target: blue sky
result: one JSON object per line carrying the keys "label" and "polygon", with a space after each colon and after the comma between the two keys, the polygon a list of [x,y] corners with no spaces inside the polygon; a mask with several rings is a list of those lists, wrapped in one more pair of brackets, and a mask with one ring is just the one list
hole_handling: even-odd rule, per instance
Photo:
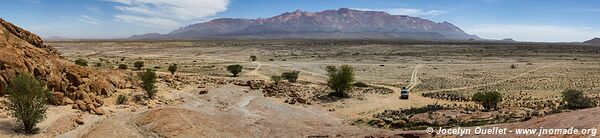
{"label": "blue sky", "polygon": [[594,0],[428,0],[161,0],[0,0],[0,17],[45,37],[55,36],[85,38],[115,38],[154,32],[167,33],[182,26],[206,21],[217,18],[266,18],[297,9],[314,12],[345,7],[355,9],[385,11],[392,14],[417,16],[439,22],[447,21],[454,24],[467,32],[481,37],[494,39],[511,38],[522,41],[544,41],[548,42],[565,41],[582,41],[596,37],[600,37],[600,0]]}

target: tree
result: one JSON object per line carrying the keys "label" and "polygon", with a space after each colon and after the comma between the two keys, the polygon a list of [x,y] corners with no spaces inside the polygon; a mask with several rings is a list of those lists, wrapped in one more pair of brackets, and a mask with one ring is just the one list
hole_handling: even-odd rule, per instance
{"label": "tree", "polygon": [[33,128],[38,123],[45,119],[47,105],[46,105],[48,98],[47,96],[49,92],[45,87],[43,83],[28,75],[21,74],[12,80],[7,88],[9,95],[7,104],[7,108],[10,112],[10,115],[20,121],[23,125],[26,132],[32,132]]}
{"label": "tree", "polygon": [[140,70],[143,66],[144,68],[144,62],[142,61],[138,61],[134,62],[134,67],[138,69],[136,70]]}
{"label": "tree", "polygon": [[282,77],[290,82],[294,83],[295,81],[296,83],[299,73],[299,71],[292,71],[290,72],[284,72],[281,74],[281,78]]}
{"label": "tree", "polygon": [[562,94],[563,105],[565,108],[572,109],[581,109],[594,107],[595,105],[591,98],[585,96],[582,91],[573,89],[566,89],[568,90],[564,90],[561,94]]}
{"label": "tree", "polygon": [[354,81],[354,75],[353,71],[354,69],[350,66],[346,65],[342,65],[339,69],[334,66],[327,66],[328,78],[329,76],[328,82],[327,80],[328,85],[333,91],[331,95],[339,97],[347,97],[348,95],[346,92],[352,89],[352,85]]}
{"label": "tree", "polygon": [[272,77],[271,75],[271,79],[277,87],[278,83],[282,80],[282,77],[277,75],[273,75]]}
{"label": "tree", "polygon": [[155,95],[157,91],[156,88],[155,84],[156,82],[156,74],[153,70],[147,69],[146,71],[142,73],[141,77],[143,84],[142,82],[142,87],[146,92],[149,98],[154,98]]}
{"label": "tree", "polygon": [[123,64],[121,64],[117,67],[120,69],[124,70],[128,69],[127,65]]}
{"label": "tree", "polygon": [[235,64],[237,65],[231,65],[227,66],[227,70],[234,75],[232,76],[235,77],[242,71],[243,67],[241,65]]}
{"label": "tree", "polygon": [[486,111],[490,111],[494,109],[497,109],[497,104],[502,101],[502,97],[500,93],[498,92],[493,91],[489,92],[477,92],[477,93],[473,95],[472,100],[473,101],[483,106]]}
{"label": "tree", "polygon": [[171,74],[175,75],[174,74],[177,70],[178,69],[177,64],[172,64],[168,67],[168,71],[172,72],[171,73]]}
{"label": "tree", "polygon": [[80,58],[76,60],[75,63],[76,64],[82,66],[88,66],[88,64],[87,60]]}
{"label": "tree", "polygon": [[250,56],[250,58],[252,61],[256,61],[257,59],[258,58],[254,55]]}

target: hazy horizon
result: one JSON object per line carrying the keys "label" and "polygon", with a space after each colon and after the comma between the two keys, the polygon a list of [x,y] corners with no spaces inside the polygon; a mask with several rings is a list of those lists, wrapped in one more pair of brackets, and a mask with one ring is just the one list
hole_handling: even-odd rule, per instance
{"label": "hazy horizon", "polygon": [[315,12],[332,9],[347,8],[374,11],[383,11],[395,15],[406,15],[424,18],[437,22],[449,22],[459,27],[469,34],[473,34],[485,39],[497,39],[512,38],[518,41],[556,42],[580,42],[596,37],[600,37],[600,5],[600,1],[586,0],[574,2],[563,0],[535,1],[501,0],[486,0],[440,1],[426,0],[422,1],[412,0],[399,1],[391,0],[370,1],[362,0],[343,0],[321,1],[314,0],[300,1],[287,1],[265,0],[256,1],[242,0],[184,0],[162,1],[138,0],[99,0],[79,1],[57,0],[53,1],[45,0],[3,0],[7,3],[0,5],[1,10],[0,17],[23,27],[45,38],[55,37],[80,38],[123,38],[133,35],[149,33],[166,33],[187,25],[204,22],[217,18],[267,18],[299,9],[304,11]]}

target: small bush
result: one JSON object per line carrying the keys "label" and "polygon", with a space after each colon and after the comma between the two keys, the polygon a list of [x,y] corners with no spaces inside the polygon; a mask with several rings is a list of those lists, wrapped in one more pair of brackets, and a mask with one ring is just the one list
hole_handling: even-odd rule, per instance
{"label": "small bush", "polygon": [[128,102],[128,98],[124,95],[119,95],[117,98],[117,99],[116,103],[120,105],[125,104]]}
{"label": "small bush", "polygon": [[102,65],[103,64],[99,62],[95,64],[95,67],[101,67]]}
{"label": "small bush", "polygon": [[277,87],[278,83],[282,80],[282,77],[277,75],[273,75],[272,77],[271,75],[271,82],[272,80]]}
{"label": "small bush", "polygon": [[45,87],[43,83],[28,75],[20,74],[15,78],[11,81],[7,88],[9,95],[7,104],[7,108],[11,115],[22,123],[26,132],[32,132],[33,128],[38,123],[45,119],[46,112],[47,106],[46,104],[48,99],[47,96],[49,92]]}
{"label": "small bush", "polygon": [[235,65],[231,65],[227,66],[227,70],[234,75],[233,76],[233,77],[237,77],[238,74],[242,71],[243,67],[243,66],[237,64]]}
{"label": "small bush", "polygon": [[283,72],[281,75],[281,77],[293,83],[297,81],[299,73],[301,72],[297,71],[292,71],[290,72]]}
{"label": "small bush", "polygon": [[502,101],[502,97],[500,93],[498,92],[492,91],[494,92],[479,92],[473,95],[472,100],[473,101],[483,106],[486,111],[490,111],[494,109],[497,109],[497,104]]}
{"label": "small bush", "polygon": [[168,67],[168,71],[172,73],[170,74],[173,74],[174,75],[177,70],[178,69],[177,64],[172,64]]}
{"label": "small bush", "polygon": [[330,94],[333,96],[342,97],[347,97],[348,95],[346,92],[352,89],[352,85],[354,80],[354,69],[350,66],[346,65],[342,65],[339,69],[334,66],[327,66],[328,78],[329,76],[328,82],[327,80],[328,86],[334,91]]}
{"label": "small bush", "polygon": [[120,64],[118,67],[118,69],[120,69],[124,70],[128,69],[128,66],[124,64]]}
{"label": "small bush", "polygon": [[144,68],[144,62],[142,61],[137,61],[135,62],[134,63],[134,67],[138,70],[140,70],[143,66]]}
{"label": "small bush", "polygon": [[353,84],[353,86],[358,87],[369,87],[369,85],[362,82],[357,82]]}
{"label": "small bush", "polygon": [[511,64],[510,68],[512,69],[516,69],[517,65],[513,64]]}
{"label": "small bush", "polygon": [[253,55],[251,56],[250,57],[251,61],[256,61],[257,59],[258,58],[254,55]]}
{"label": "small bush", "polygon": [[150,98],[154,98],[155,95],[157,91],[156,88],[155,84],[156,82],[156,74],[153,70],[147,69],[146,71],[142,73],[141,77],[143,84],[142,82],[142,87],[146,92],[147,96]]}
{"label": "small bush", "polygon": [[579,109],[590,108],[595,106],[595,104],[591,98],[584,96],[583,92],[579,90],[572,89],[568,89],[562,92],[562,94],[563,106],[568,109]]}
{"label": "small bush", "polygon": [[88,66],[88,64],[87,60],[79,58],[79,60],[78,58],[75,62],[75,64],[82,66]]}

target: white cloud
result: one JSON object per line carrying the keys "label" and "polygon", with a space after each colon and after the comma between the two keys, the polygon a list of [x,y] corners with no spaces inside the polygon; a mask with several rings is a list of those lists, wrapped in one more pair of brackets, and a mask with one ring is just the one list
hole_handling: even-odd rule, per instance
{"label": "white cloud", "polygon": [[171,28],[179,26],[180,24],[216,15],[219,12],[226,11],[231,0],[107,0],[113,2],[121,4],[114,7],[123,13],[113,16],[120,21],[138,24],[146,26],[151,25],[155,27],[166,28]]}
{"label": "white cloud", "polygon": [[489,24],[485,25],[479,25],[471,27],[465,27],[464,29],[467,33],[478,35],[479,37],[491,39],[497,39],[512,38],[518,41],[525,41],[548,42],[579,42],[587,40],[596,37],[600,37],[600,28],[580,27],[563,26],[549,25],[529,25],[507,24]]}
{"label": "white cloud", "polygon": [[78,17],[77,20],[88,23],[98,25],[102,23],[102,21],[96,19],[88,16],[86,15],[81,15],[79,19]]}
{"label": "white cloud", "polygon": [[164,18],[150,17],[133,16],[129,15],[115,15],[115,20],[123,22],[132,23],[143,26],[147,27],[160,28],[174,28],[179,27],[180,24],[177,21],[169,19]]}
{"label": "white cloud", "polygon": [[352,9],[367,11],[381,11],[386,12],[393,15],[400,15],[419,16],[435,16],[440,15],[446,13],[445,11],[439,10],[428,10],[409,8],[392,8],[378,9],[360,8],[354,8]]}

